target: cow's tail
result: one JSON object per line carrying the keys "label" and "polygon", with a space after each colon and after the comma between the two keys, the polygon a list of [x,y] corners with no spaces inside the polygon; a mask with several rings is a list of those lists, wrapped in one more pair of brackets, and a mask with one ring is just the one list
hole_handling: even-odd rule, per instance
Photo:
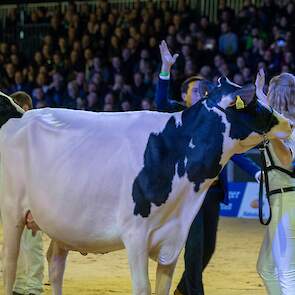
{"label": "cow's tail", "polygon": [[14,102],[12,98],[0,91],[0,127],[6,123],[10,118],[19,118],[23,116],[24,112],[24,110]]}

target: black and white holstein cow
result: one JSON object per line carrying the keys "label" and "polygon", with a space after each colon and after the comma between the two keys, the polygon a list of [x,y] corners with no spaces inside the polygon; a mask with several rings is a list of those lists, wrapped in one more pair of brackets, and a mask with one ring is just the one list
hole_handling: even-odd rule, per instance
{"label": "black and white holstein cow", "polygon": [[55,295],[62,295],[62,283],[67,253],[70,249],[81,252],[104,253],[126,248],[129,260],[134,295],[152,294],[148,274],[148,258],[158,261],[156,285],[156,294],[168,294],[176,262],[188,234],[189,228],[201,205],[207,190],[232,155],[246,151],[261,142],[265,136],[269,138],[285,138],[289,136],[292,128],[289,121],[254,99],[255,90],[254,85],[242,88],[221,77],[218,85],[206,98],[185,111],[176,113],[165,113],[144,111],[121,113],[99,113],[61,109],[39,109],[24,113],[3,92],[0,97],[0,115],[2,127],[0,131],[1,195],[0,199],[4,236],[4,251],[3,262],[5,295],[12,295],[20,238],[26,222],[26,214],[30,211],[39,227],[52,238],[49,262],[50,281]]}

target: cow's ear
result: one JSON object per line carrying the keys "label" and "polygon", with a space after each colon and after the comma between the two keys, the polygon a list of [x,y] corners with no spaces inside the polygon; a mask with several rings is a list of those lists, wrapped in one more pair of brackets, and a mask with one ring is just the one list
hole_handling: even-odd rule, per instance
{"label": "cow's ear", "polygon": [[230,106],[235,106],[236,109],[242,109],[252,102],[255,96],[255,86],[251,84],[252,85],[247,85],[233,92],[231,96],[232,100],[231,101]]}
{"label": "cow's ear", "polygon": [[222,85],[226,83],[228,80],[226,77],[227,76],[222,76],[218,78],[218,85]]}

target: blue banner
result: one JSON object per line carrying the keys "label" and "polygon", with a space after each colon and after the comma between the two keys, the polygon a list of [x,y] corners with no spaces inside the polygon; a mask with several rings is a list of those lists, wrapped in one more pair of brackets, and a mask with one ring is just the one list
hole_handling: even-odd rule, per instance
{"label": "blue banner", "polygon": [[[258,218],[258,204],[259,184],[255,182],[233,182],[229,184],[229,205],[221,204],[221,210],[220,215],[222,216],[244,218]],[[267,202],[264,201],[264,217],[269,215],[269,209],[267,203]]]}

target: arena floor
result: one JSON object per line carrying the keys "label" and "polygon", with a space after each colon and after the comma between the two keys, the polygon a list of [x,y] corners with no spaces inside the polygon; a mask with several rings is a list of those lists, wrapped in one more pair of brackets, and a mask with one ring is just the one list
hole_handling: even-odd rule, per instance
{"label": "arena floor", "polygon": [[[266,294],[262,282],[256,273],[256,261],[264,230],[257,220],[234,219],[222,218],[219,225],[218,239],[216,252],[210,264],[205,272],[204,277],[206,295],[259,295]],[[127,259],[125,251],[120,251],[109,254],[96,256],[90,254],[85,257],[77,253],[71,252],[68,260],[64,282],[64,295],[98,295],[131,294],[131,286]],[[183,267],[183,259],[181,254],[175,273],[171,293],[171,295],[182,273]],[[156,263],[150,262],[150,278],[153,287],[155,283],[155,271]],[[45,286],[45,295],[51,294],[50,287]],[[1,281],[0,295],[3,295],[3,287]],[[45,238],[46,248],[49,240]],[[45,283],[48,279],[46,274]]]}

